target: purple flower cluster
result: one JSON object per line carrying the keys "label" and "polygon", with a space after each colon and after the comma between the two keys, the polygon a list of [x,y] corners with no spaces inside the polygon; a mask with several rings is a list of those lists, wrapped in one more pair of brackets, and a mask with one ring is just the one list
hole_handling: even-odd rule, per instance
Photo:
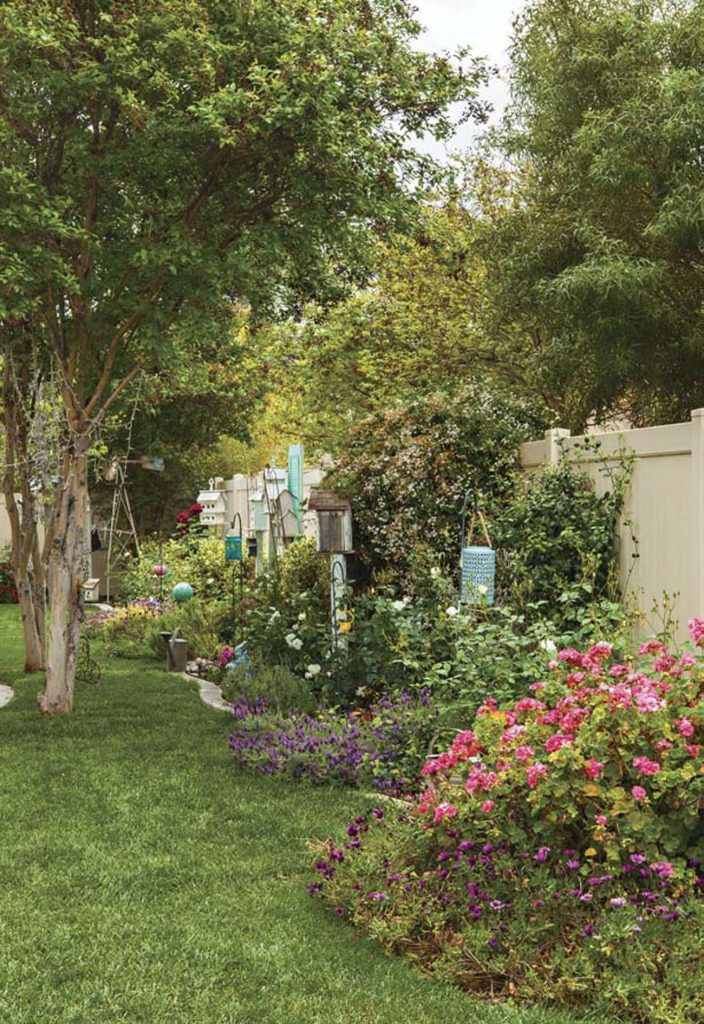
{"label": "purple flower cluster", "polygon": [[[658,919],[671,923],[692,917],[681,895],[683,888],[703,894],[704,884],[699,860],[688,861],[684,887],[681,876],[675,880],[671,863],[651,860],[635,852],[621,865],[601,874],[576,873],[583,864],[576,849],[555,850],[544,844],[533,850],[512,851],[506,840],[495,843],[464,839],[459,831],[449,828],[429,842],[422,857],[410,863],[394,864],[384,857],[373,872],[366,870],[363,884],[352,882],[352,905],[381,901],[393,903],[395,914],[410,914],[420,924],[441,914],[483,928],[490,949],[500,951],[509,932],[529,915],[539,914],[559,923],[562,931],[584,941],[595,936],[608,913],[631,911],[624,925],[634,935],[648,919]],[[321,879],[309,886],[310,895],[327,894],[327,886],[332,885],[331,899],[340,902],[339,881],[345,889],[357,876],[348,856],[361,850],[373,824],[368,816],[356,817],[347,828],[347,839],[340,849],[331,839],[313,867]],[[411,819],[408,812],[402,810],[397,819],[406,826]],[[342,865],[343,880],[336,878]]]}
{"label": "purple flower cluster", "polygon": [[283,774],[317,784],[335,780],[353,786],[365,782],[390,795],[397,795],[410,789],[416,782],[422,759],[420,754],[414,771],[408,772],[408,749],[412,737],[427,719],[428,692],[424,690],[417,695],[406,693],[385,696],[366,710],[341,713],[322,708],[316,716],[295,712],[283,712],[263,698],[252,700],[240,696],[232,703],[234,727],[229,739],[229,746],[239,766],[252,768],[266,775]]}

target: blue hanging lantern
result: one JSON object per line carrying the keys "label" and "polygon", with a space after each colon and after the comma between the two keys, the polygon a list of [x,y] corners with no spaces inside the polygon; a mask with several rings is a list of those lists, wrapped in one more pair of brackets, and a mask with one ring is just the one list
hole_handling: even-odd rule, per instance
{"label": "blue hanging lantern", "polygon": [[[461,581],[460,586],[460,603],[493,605],[495,598],[496,555],[483,514],[478,505],[471,486],[466,493],[462,513]],[[472,544],[477,519],[481,526],[487,546]],[[469,530],[465,533],[466,517],[470,498],[473,502],[473,509]]]}
{"label": "blue hanging lantern", "polygon": [[461,554],[461,602],[469,604],[485,603],[494,604],[495,594],[496,554],[495,549],[488,547],[471,545],[463,548]]}
{"label": "blue hanging lantern", "polygon": [[242,536],[230,535],[225,538],[225,560],[228,562],[238,562],[242,560]]}

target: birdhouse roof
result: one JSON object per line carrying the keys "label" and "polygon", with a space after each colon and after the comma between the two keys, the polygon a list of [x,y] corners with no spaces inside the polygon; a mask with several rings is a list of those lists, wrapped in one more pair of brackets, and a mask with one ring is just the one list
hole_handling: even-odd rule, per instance
{"label": "birdhouse roof", "polygon": [[317,490],[312,490],[308,502],[308,510],[313,511],[320,512],[324,511],[329,512],[344,512],[352,510],[350,501],[346,498],[329,491]]}
{"label": "birdhouse roof", "polygon": [[203,491],[199,493],[197,501],[200,505],[204,502],[214,502],[224,499],[220,491]]}

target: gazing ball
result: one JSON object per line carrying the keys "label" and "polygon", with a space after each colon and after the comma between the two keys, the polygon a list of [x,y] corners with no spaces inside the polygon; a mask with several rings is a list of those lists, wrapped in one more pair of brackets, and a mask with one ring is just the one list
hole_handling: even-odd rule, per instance
{"label": "gazing ball", "polygon": [[185,582],[180,582],[173,587],[172,594],[173,599],[178,603],[186,602],[194,596],[194,592],[192,586]]}

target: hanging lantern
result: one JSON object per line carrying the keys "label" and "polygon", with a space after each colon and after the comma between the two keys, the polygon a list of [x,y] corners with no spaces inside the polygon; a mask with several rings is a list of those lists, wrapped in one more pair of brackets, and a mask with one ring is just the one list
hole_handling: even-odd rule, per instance
{"label": "hanging lantern", "polygon": [[242,537],[238,535],[230,535],[225,538],[225,558],[226,562],[238,562],[242,560]]}
{"label": "hanging lantern", "polygon": [[476,546],[467,546],[462,549],[461,558],[461,602],[469,604],[473,604],[485,602],[490,605],[494,603],[495,593],[496,551],[490,547]]}
{"label": "hanging lantern", "polygon": [[257,537],[248,537],[247,540],[247,556],[250,558],[256,558],[257,556],[258,548]]}
{"label": "hanging lantern", "polygon": [[162,578],[167,575],[168,570],[166,566],[162,564],[158,564],[153,567],[152,573],[155,577]]}
{"label": "hanging lantern", "polygon": [[180,582],[173,587],[172,594],[173,599],[178,603],[183,603],[194,597],[194,591],[191,585],[185,582]]}

